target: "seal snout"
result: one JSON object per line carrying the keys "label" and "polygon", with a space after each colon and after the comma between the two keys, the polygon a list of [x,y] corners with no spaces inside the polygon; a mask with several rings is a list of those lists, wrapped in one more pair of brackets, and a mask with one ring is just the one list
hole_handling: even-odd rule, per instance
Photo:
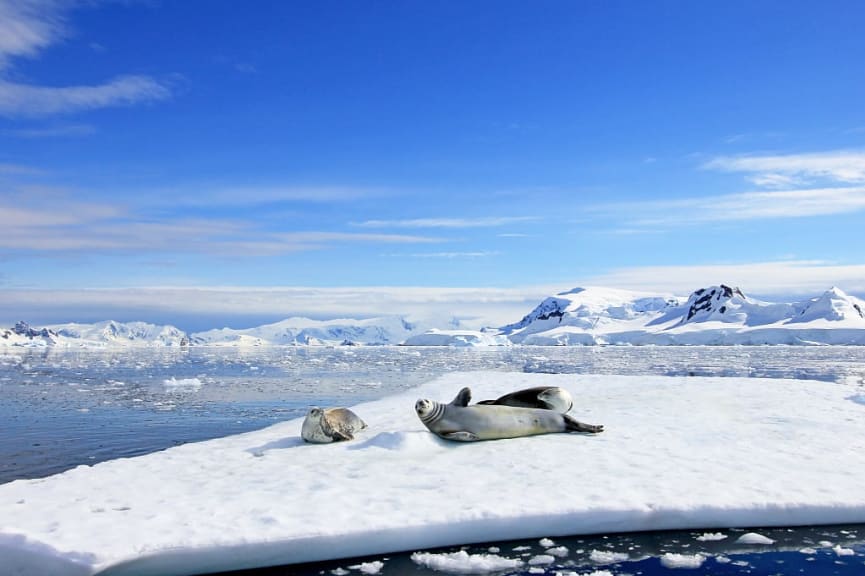
{"label": "seal snout", "polygon": [[431,402],[427,399],[418,399],[415,405],[415,409],[418,414],[422,416],[427,413],[429,413],[431,409]]}

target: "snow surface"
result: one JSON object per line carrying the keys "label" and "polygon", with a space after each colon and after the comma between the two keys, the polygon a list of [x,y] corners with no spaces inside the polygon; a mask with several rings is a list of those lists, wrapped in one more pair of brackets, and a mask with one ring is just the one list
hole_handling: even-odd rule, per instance
{"label": "snow surface", "polygon": [[[306,445],[299,437],[302,419],[283,422],[259,431],[177,447],[149,455],[81,467],[47,478],[0,484],[0,553],[2,574],[90,575],[95,573],[149,575],[187,574],[403,551],[476,542],[629,531],[865,522],[865,406],[850,400],[857,385],[794,380],[644,376],[584,376],[487,372],[453,373],[409,391],[351,408],[370,425],[354,441],[322,445]],[[449,443],[428,432],[413,411],[418,396],[448,401],[466,384],[473,389],[475,398],[494,397],[519,388],[543,385],[566,386],[577,401],[572,414],[582,421],[606,425],[599,435],[557,434],[479,443]]]}

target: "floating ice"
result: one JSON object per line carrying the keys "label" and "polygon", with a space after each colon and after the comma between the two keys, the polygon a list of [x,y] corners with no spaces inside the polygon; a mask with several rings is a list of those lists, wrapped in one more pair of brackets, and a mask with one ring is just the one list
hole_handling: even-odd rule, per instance
{"label": "floating ice", "polygon": [[551,564],[555,561],[555,557],[551,555],[547,554],[543,554],[534,556],[528,560],[528,564],[533,566],[546,565]]}
{"label": "floating ice", "polygon": [[625,553],[597,550],[592,550],[589,556],[591,561],[597,564],[610,564],[627,561],[629,559],[629,555]]}
{"label": "floating ice", "polygon": [[835,545],[832,549],[834,553],[838,556],[850,556],[855,555],[855,551],[849,548],[845,548],[840,545]]}
{"label": "floating ice", "polygon": [[[298,440],[302,419],[289,420],[255,432],[185,445],[144,456],[79,467],[51,477],[0,484],[0,557],[7,572],[60,576],[189,574],[416,550],[478,542],[662,529],[708,530],[744,526],[844,524],[865,522],[865,495],[860,487],[865,468],[865,407],[846,399],[856,390],[847,384],[781,379],[579,375],[477,372],[453,373],[415,389],[351,408],[370,425],[354,441],[313,447]],[[574,417],[606,425],[603,434],[556,434],[468,444],[446,442],[427,432],[412,409],[418,396],[447,400],[468,384],[477,398],[494,397],[521,388],[545,385],[567,387],[577,401]],[[523,560],[487,554],[417,552],[412,558],[424,566],[468,572],[508,570],[525,565]],[[590,551],[595,565],[628,561],[627,553],[604,549]]]}
{"label": "floating ice", "polygon": [[666,553],[661,556],[660,563],[667,568],[676,568],[695,569],[700,567],[707,558],[701,554],[696,554],[692,555],[672,553]]}
{"label": "floating ice", "polygon": [[774,540],[767,537],[758,533],[750,532],[739,537],[736,542],[741,544],[758,545],[769,545],[774,544]]}
{"label": "floating ice", "polygon": [[197,390],[201,388],[203,384],[199,378],[186,378],[178,379],[174,377],[163,381],[163,385],[168,389],[181,390]]}
{"label": "floating ice", "polygon": [[418,564],[434,570],[460,574],[483,574],[496,571],[517,568],[524,564],[520,559],[511,559],[492,554],[470,554],[462,550],[454,553],[435,553],[417,552],[411,555],[411,559]]}
{"label": "floating ice", "polygon": [[705,533],[695,538],[698,541],[718,541],[726,539],[728,535],[718,532],[716,533]]}

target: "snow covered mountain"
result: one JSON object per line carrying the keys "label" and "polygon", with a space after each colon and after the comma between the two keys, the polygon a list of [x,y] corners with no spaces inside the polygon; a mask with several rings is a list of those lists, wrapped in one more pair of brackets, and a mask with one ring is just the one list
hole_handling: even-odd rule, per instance
{"label": "snow covered mountain", "polygon": [[11,345],[35,347],[49,346],[70,347],[138,347],[185,346],[189,344],[189,338],[184,332],[173,326],[167,325],[156,325],[143,322],[120,323],[113,321],[107,321],[90,324],[67,323],[39,329],[32,328],[26,322],[20,321],[13,328],[0,331],[0,345]]}
{"label": "snow covered mountain", "polygon": [[0,346],[118,347],[200,346],[373,345],[465,346],[544,345],[709,345],[810,344],[865,345],[865,302],[834,287],[819,296],[795,303],[769,303],[748,297],[740,289],[722,284],[696,290],[688,298],[598,287],[578,288],[546,298],[520,321],[497,329],[464,330],[455,319],[439,324],[410,322],[400,315],[365,319],[313,320],[306,318],[291,318],[272,324],[241,330],[225,328],[188,335],[174,326],[137,322],[121,323],[109,321],[92,324],[64,324],[35,329],[22,321],[8,329],[0,329]]}
{"label": "snow covered mountain", "polygon": [[865,344],[865,303],[834,287],[817,298],[795,303],[768,303],[748,297],[738,288],[722,285],[696,290],[686,299],[603,288],[576,289],[546,299],[518,323],[502,327],[501,331],[515,343],[545,345],[648,344],[686,345],[710,344],[721,345],[750,344]]}
{"label": "snow covered mountain", "polygon": [[409,337],[424,331],[427,326],[422,327],[399,316],[388,316],[361,320],[344,319],[321,321],[304,318],[290,318],[276,323],[248,329],[238,330],[226,328],[196,333],[192,335],[191,341],[193,345],[249,346],[285,345],[393,345],[400,344]]}

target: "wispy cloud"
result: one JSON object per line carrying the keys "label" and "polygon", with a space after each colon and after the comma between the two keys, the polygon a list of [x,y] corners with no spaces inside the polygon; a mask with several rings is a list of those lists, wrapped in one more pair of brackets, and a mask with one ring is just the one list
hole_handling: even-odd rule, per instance
{"label": "wispy cloud", "polygon": [[715,158],[704,164],[703,168],[729,172],[744,173],[751,182],[759,186],[773,188],[806,185],[811,185],[815,182],[825,181],[841,184],[865,184],[865,152],[842,150],[807,154],[724,156]]}
{"label": "wispy cloud", "polygon": [[184,320],[197,323],[196,330],[228,325],[241,328],[294,316],[321,318],[366,317],[395,314],[408,316],[411,320],[436,319],[458,317],[471,327],[501,326],[518,320],[548,296],[576,286],[603,286],[685,296],[696,289],[719,283],[739,286],[747,294],[785,299],[815,296],[834,285],[854,294],[865,294],[865,264],[840,265],[827,261],[794,261],[738,262],[692,266],[649,266],[615,269],[603,275],[579,278],[569,283],[508,288],[412,286],[334,287],[282,287],[180,286],[72,289],[55,290],[5,287],[0,302],[0,325],[8,325],[23,318],[37,323],[61,323],[84,317],[92,321],[113,318],[154,320],[154,313],[164,322],[172,322],[185,329]]}
{"label": "wispy cloud", "polygon": [[700,224],[710,222],[725,222],[767,219],[811,217],[857,212],[865,209],[865,187],[845,187],[779,191],[759,191],[725,195],[710,196],[671,200],[605,204],[586,207],[587,211],[598,216],[614,218],[621,224],[621,228],[633,233],[649,228]]}
{"label": "wispy cloud", "polygon": [[96,128],[88,124],[66,124],[34,128],[24,128],[3,130],[2,134],[21,138],[32,139],[46,138],[67,137],[75,137],[88,136],[96,132]]}
{"label": "wispy cloud", "polygon": [[851,151],[834,151],[814,154],[727,156],[717,157],[703,164],[702,169],[740,173],[760,189],[729,194],[594,205],[584,208],[588,214],[595,217],[606,217],[616,221],[616,233],[632,234],[649,232],[676,226],[689,226],[712,222],[728,222],[811,217],[853,213],[865,210],[865,152]]}
{"label": "wispy cloud", "polygon": [[171,92],[166,86],[147,76],[121,76],[100,85],[88,86],[50,87],[0,82],[0,115],[8,117],[42,117],[109,107],[134,105],[138,103],[165,100],[171,96]]}
{"label": "wispy cloud", "polygon": [[500,326],[517,320],[533,308],[544,297],[560,289],[556,287],[498,288],[469,287],[463,288],[427,286],[329,287],[211,287],[160,287],[68,290],[4,289],[0,307],[0,327],[24,318],[32,322],[49,323],[69,322],[78,317],[103,320],[108,318],[151,319],[155,312],[166,321],[184,326],[182,320],[207,321],[211,324],[197,327],[201,329],[230,325],[241,328],[295,316],[317,318],[361,318],[377,316],[403,315],[414,321],[434,321],[440,325],[442,318],[460,318],[467,327]]}
{"label": "wispy cloud", "polygon": [[326,232],[317,231],[313,232],[296,232],[276,234],[275,236],[291,242],[308,243],[312,244],[319,243],[351,241],[357,241],[377,243],[434,243],[443,241],[437,238],[413,235],[393,234],[370,234],[360,233]]}
{"label": "wispy cloud", "polygon": [[67,12],[76,5],[71,2],[60,0],[0,0],[0,116],[11,118],[27,118],[42,117],[79,112],[108,107],[133,105],[138,103],[164,100],[172,96],[169,86],[148,76],[138,75],[121,75],[100,84],[58,87],[19,83],[11,80],[4,74],[9,68],[13,59],[23,57],[36,57],[40,51],[62,39],[66,33],[65,17]]}
{"label": "wispy cloud", "polygon": [[512,224],[536,221],[540,218],[528,216],[518,217],[490,217],[468,218],[429,218],[386,220],[371,220],[355,223],[356,226],[372,228],[450,228],[455,229],[468,228],[498,227]]}
{"label": "wispy cloud", "polygon": [[412,256],[416,258],[449,259],[468,259],[485,258],[497,255],[500,252],[492,251],[473,251],[469,252],[465,251],[461,252],[455,252],[450,252],[415,253]]}
{"label": "wispy cloud", "polygon": [[196,183],[155,191],[148,191],[148,196],[157,198],[160,202],[163,197],[170,197],[174,205],[193,206],[244,206],[293,202],[320,203],[342,202],[386,196],[391,193],[383,189],[346,186],[319,186],[263,185],[227,187],[223,184]]}
{"label": "wispy cloud", "polygon": [[0,237],[0,247],[11,250],[56,253],[99,251],[199,253],[221,256],[263,256],[322,249],[343,244],[426,244],[444,241],[438,238],[417,235],[305,230],[301,231],[264,229],[257,220],[180,217],[166,217],[154,219],[136,211],[130,206],[73,200],[59,193],[49,192],[50,202],[22,204],[23,194],[14,201],[0,199],[0,227],[5,231]]}
{"label": "wispy cloud", "polygon": [[0,163],[0,175],[7,175],[20,176],[35,175],[42,174],[41,170],[26,165],[5,163]]}
{"label": "wispy cloud", "polygon": [[723,283],[740,287],[747,293],[766,295],[778,294],[788,296],[816,296],[832,286],[837,286],[849,292],[865,294],[865,264],[843,264],[813,260],[786,260],[782,261],[741,262],[694,265],[668,266],[648,266],[621,268],[586,279],[586,284],[684,295],[697,288]]}
{"label": "wispy cloud", "polygon": [[56,0],[0,0],[0,70],[6,68],[11,57],[33,57],[41,50],[62,38],[65,32],[64,19],[64,12],[69,3]]}

